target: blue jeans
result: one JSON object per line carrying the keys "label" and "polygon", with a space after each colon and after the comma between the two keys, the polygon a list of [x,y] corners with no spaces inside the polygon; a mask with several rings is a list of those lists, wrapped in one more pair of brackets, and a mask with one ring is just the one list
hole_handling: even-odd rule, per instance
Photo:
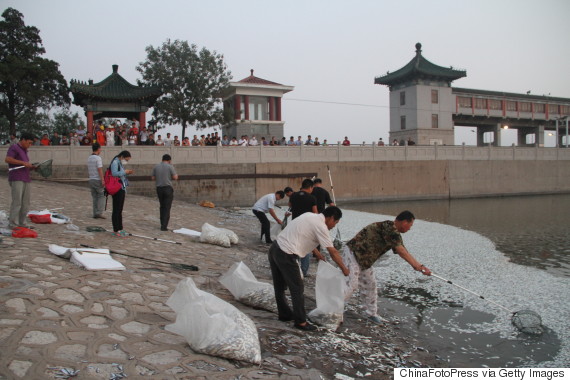
{"label": "blue jeans", "polygon": [[310,261],[312,257],[312,253],[310,253],[301,259],[301,268],[303,275],[303,276],[307,276],[310,264]]}

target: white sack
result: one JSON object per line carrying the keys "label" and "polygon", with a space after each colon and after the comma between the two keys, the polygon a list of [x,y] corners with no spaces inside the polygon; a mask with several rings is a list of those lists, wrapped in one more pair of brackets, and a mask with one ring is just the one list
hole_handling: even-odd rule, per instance
{"label": "white sack", "polygon": [[187,278],[180,281],[175,290],[166,303],[176,312],[176,323],[165,326],[166,330],[183,336],[194,351],[210,355],[260,364],[261,360],[261,353],[258,334],[254,323],[244,314],[230,304],[209,293],[199,290],[191,278]]}
{"label": "white sack", "polygon": [[201,236],[201,232],[185,228],[179,228],[181,229],[173,230],[174,233],[178,233],[194,237],[199,237]]}
{"label": "white sack", "polygon": [[319,261],[317,272],[316,285],[316,298],[317,308],[308,314],[309,319],[317,324],[329,329],[337,329],[340,324],[343,320],[344,304],[344,297],[346,284],[344,276],[341,271],[325,261]]}
{"label": "white sack", "polygon": [[53,244],[49,244],[48,249],[51,253],[64,258],[69,258],[71,263],[89,270],[124,270],[126,269],[123,264],[117,261],[112,258],[108,249],[86,248],[68,248]]}
{"label": "white sack", "polygon": [[235,299],[249,306],[266,310],[272,312],[277,313],[277,309],[274,289],[272,284],[261,282],[257,280],[249,268],[242,261],[234,264],[225,274],[220,277],[219,281],[223,285],[231,292]]}

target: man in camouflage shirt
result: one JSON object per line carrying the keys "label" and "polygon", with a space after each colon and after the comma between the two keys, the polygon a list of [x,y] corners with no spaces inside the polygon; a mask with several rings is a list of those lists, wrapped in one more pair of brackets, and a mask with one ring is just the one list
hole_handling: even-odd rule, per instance
{"label": "man in camouflage shirt", "polygon": [[403,243],[401,234],[410,230],[416,217],[409,211],[403,211],[396,217],[395,221],[385,221],[370,224],[357,233],[346,245],[342,251],[343,262],[347,265],[351,273],[347,278],[347,284],[345,298],[345,303],[351,297],[355,290],[360,287],[361,295],[363,299],[363,307],[369,320],[379,324],[386,321],[377,315],[377,287],[372,265],[390,249],[409,263],[416,271],[420,271],[425,275],[431,275],[431,271],[420,263],[408,252]]}

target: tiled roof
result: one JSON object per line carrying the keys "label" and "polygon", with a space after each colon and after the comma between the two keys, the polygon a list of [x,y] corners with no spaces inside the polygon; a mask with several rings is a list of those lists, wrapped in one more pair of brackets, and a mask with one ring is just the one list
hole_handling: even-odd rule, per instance
{"label": "tiled roof", "polygon": [[251,75],[237,82],[240,83],[256,84],[265,85],[271,85],[282,86],[281,84],[270,81],[260,78],[254,76],[253,73],[253,68],[251,71]]}
{"label": "tiled roof", "polygon": [[132,85],[126,80],[118,74],[118,65],[113,65],[113,73],[99,83],[93,84],[91,81],[88,83],[71,80],[70,89],[74,97],[73,103],[80,106],[85,105],[86,99],[93,100],[131,101],[154,102],[162,93],[158,87],[144,87]]}
{"label": "tiled roof", "polygon": [[416,79],[431,79],[449,82],[466,76],[466,71],[439,66],[432,63],[422,56],[421,51],[421,43],[416,43],[416,55],[410,62],[400,69],[394,72],[375,78],[375,84],[379,84],[391,86],[401,83]]}

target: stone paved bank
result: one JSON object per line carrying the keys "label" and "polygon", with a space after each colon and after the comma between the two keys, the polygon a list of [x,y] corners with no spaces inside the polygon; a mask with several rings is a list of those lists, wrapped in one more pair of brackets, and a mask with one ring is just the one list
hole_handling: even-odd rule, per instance
{"label": "stone paved bank", "polygon": [[[109,209],[104,220],[91,218],[91,198],[86,188],[35,180],[32,192],[32,209],[59,208],[81,230],[72,232],[62,224],[35,225],[38,239],[18,239],[4,236],[0,252],[0,378],[45,379],[60,378],[63,368],[79,371],[77,379],[109,379],[125,373],[130,378],[184,379],[331,379],[338,373],[354,377],[386,378],[394,366],[438,365],[433,354],[422,348],[396,324],[380,327],[369,325],[354,310],[346,313],[345,322],[338,333],[323,331],[307,335],[287,323],[279,322],[274,314],[250,308],[236,302],[217,280],[234,262],[243,260],[261,281],[270,281],[265,245],[259,245],[257,218],[226,210],[210,209],[175,201],[170,227],[200,230],[204,222],[231,229],[239,235],[241,243],[229,249],[200,243],[184,236],[159,230],[158,202],[154,199],[128,194],[124,210],[124,224],[127,231],[142,235],[184,242],[180,245],[133,237],[115,238],[108,232],[91,233],[86,231],[86,226],[100,226],[112,231]],[[179,281],[190,275],[200,288],[230,302],[248,315],[256,324],[260,338],[263,362],[260,366],[194,353],[183,338],[163,330],[164,326],[174,321],[176,315],[165,303]],[[126,271],[86,271],[48,252],[49,243],[70,247],[85,244],[164,261],[197,265],[199,272],[178,271],[169,266],[117,255],[113,257],[127,267]],[[8,211],[10,190],[6,179],[0,180],[0,210]],[[314,275],[307,282],[308,310],[314,307]]]}

